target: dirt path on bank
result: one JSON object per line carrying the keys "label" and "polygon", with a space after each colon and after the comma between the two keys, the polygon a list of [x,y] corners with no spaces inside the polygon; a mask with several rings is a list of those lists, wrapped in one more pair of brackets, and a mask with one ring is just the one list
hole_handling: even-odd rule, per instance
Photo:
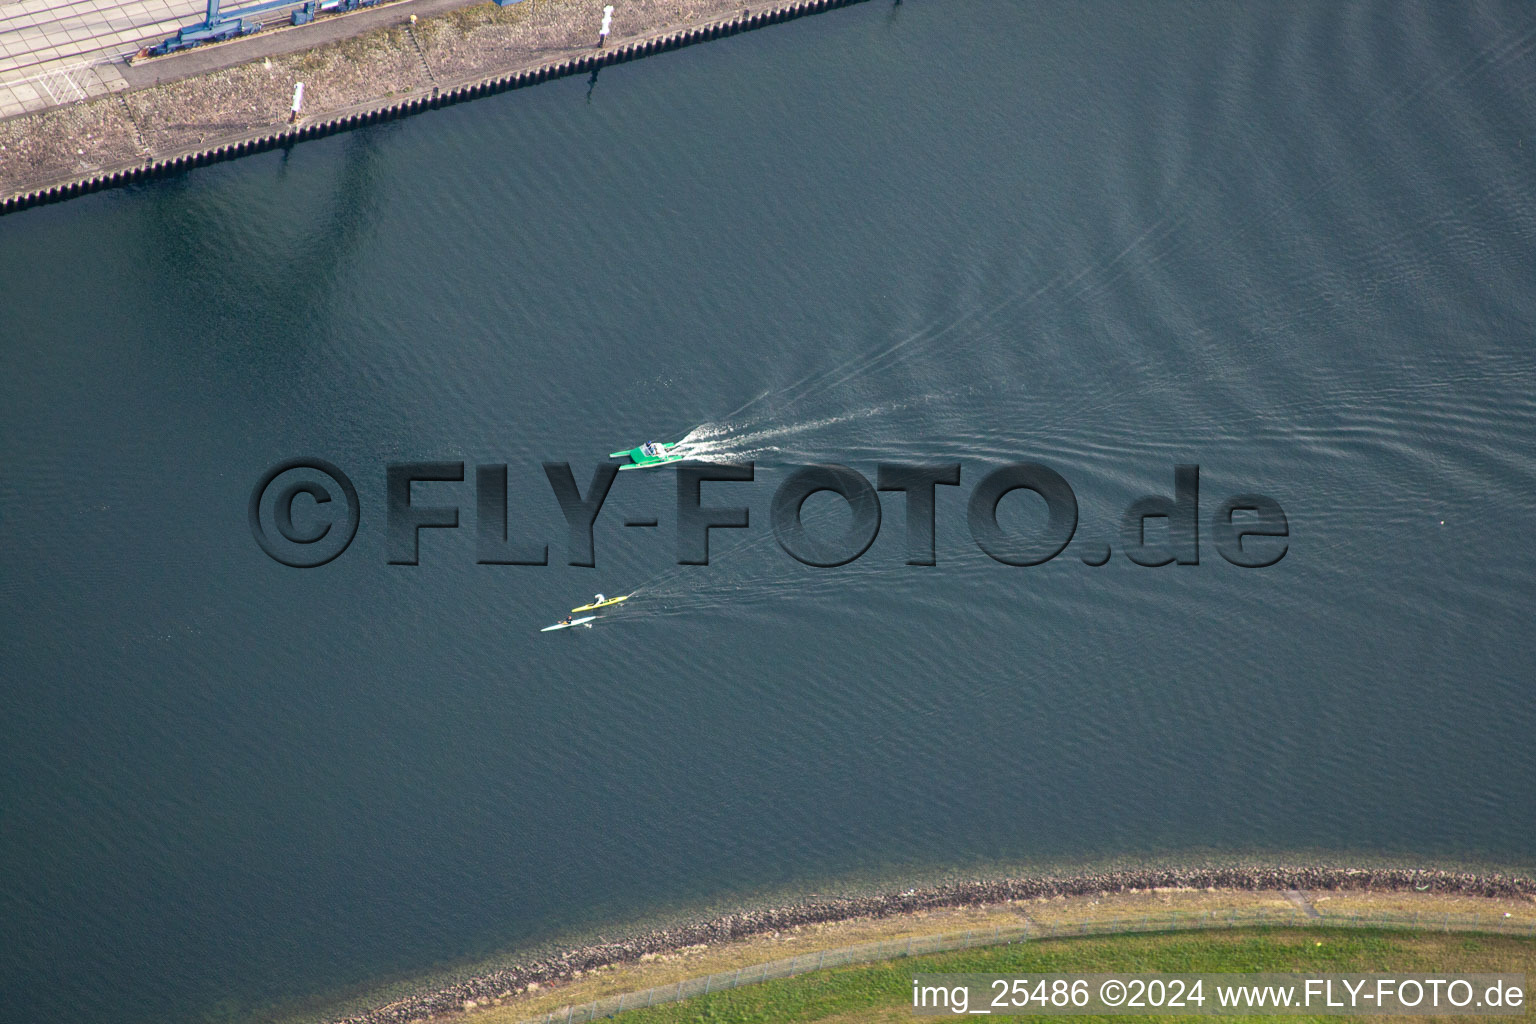
{"label": "dirt path on bank", "polygon": [[[1033,937],[1049,937],[1112,923],[1126,929],[1263,923],[1301,927],[1369,923],[1398,927],[1480,928],[1536,937],[1536,878],[1403,869],[1258,866],[1101,872],[1076,876],[979,880],[847,897],[812,897],[792,905],[751,910],[578,947],[511,964],[344,1019],[349,1024],[407,1024],[470,1010],[489,1024],[508,1024],[564,1007],[800,955],[866,943],[960,931],[1004,933],[1027,926]],[[1296,904],[1298,894],[1312,912]]]}

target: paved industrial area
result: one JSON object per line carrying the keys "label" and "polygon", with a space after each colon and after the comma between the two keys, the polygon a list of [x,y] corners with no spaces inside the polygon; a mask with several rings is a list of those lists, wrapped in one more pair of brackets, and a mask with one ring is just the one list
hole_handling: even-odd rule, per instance
{"label": "paved industrial area", "polygon": [[[599,0],[552,0],[501,7],[478,0],[391,0],[376,6],[330,15],[300,26],[275,25],[241,38],[123,65],[87,65],[95,88],[111,90],[107,75],[120,75],[116,91],[58,103],[0,118],[0,212],[248,153],[565,75],[595,73],[599,68],[836,8],[860,0],[779,0],[779,6],[754,11],[738,6],[743,0],[624,0],[622,7]],[[270,0],[237,0],[220,13],[241,19]],[[273,8],[274,22],[287,23],[294,0],[284,0]],[[596,38],[606,21],[614,28],[605,51]],[[296,119],[292,106],[299,82],[304,84],[302,109]],[[197,27],[206,15],[201,10],[189,23]]]}
{"label": "paved industrial area", "polygon": [[122,72],[123,58],[137,50],[145,41],[172,34],[182,25],[197,20],[205,10],[204,0],[5,0],[0,3],[0,117],[40,109],[127,87]]}
{"label": "paved industrial area", "polygon": [[[237,62],[323,44],[399,18],[401,8],[424,15],[465,4],[468,0],[405,0],[321,20],[297,30],[272,33],[269,26],[287,26],[291,6],[264,12],[257,17],[270,29],[235,42],[200,48],[170,58],[129,66],[126,60],[144,45],[155,43],[206,17],[206,0],[0,0],[0,118],[36,111],[116,91],[211,70]],[[244,7],[255,0],[224,0],[226,11]]]}

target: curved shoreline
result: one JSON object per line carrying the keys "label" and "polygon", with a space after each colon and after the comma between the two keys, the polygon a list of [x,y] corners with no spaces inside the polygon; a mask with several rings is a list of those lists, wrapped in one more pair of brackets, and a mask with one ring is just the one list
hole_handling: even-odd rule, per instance
{"label": "curved shoreline", "polygon": [[571,979],[576,973],[639,960],[644,955],[671,952],[685,947],[717,944],[799,926],[866,918],[885,918],[930,910],[1003,903],[1011,900],[1107,894],[1156,889],[1255,891],[1286,890],[1431,892],[1447,895],[1536,899],[1536,877],[1393,868],[1281,867],[1174,868],[1108,871],[1081,875],[1004,878],[939,884],[917,889],[843,898],[820,897],[796,903],[717,916],[712,919],[651,930],[626,939],[571,948],[563,952],[520,962],[444,987],[398,1000],[359,1015],[337,1019],[335,1024],[410,1024],[462,1008],[466,1001],[484,999],[524,989],[532,982],[543,984]]}

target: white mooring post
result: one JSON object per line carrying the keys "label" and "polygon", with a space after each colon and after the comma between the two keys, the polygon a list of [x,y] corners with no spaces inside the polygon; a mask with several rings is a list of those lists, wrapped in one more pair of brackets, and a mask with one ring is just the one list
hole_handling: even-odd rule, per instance
{"label": "white mooring post", "polygon": [[299,117],[302,107],[304,84],[298,81],[295,86],[290,119],[290,123],[296,123]]}

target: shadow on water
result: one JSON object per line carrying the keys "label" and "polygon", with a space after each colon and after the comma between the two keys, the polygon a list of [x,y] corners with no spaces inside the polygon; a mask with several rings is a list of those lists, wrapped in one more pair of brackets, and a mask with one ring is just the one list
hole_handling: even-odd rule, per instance
{"label": "shadow on water", "polygon": [[190,317],[207,324],[261,324],[260,329],[237,332],[240,344],[203,349],[204,357],[224,350],[249,374],[252,359],[263,365],[262,345],[272,346],[267,355],[290,367],[302,347],[324,344],[316,327],[326,324],[349,269],[364,256],[387,202],[380,180],[387,163],[385,138],[400,129],[399,124],[375,125],[305,146],[317,149],[332,140],[340,151],[339,159],[323,161],[330,173],[316,173],[310,153],[290,147],[255,160],[269,160],[270,173],[252,181],[223,181],[238,173],[233,165],[198,169],[148,186],[157,194],[143,209],[145,249],[146,276],[155,280],[179,282],[184,294],[194,297]]}

